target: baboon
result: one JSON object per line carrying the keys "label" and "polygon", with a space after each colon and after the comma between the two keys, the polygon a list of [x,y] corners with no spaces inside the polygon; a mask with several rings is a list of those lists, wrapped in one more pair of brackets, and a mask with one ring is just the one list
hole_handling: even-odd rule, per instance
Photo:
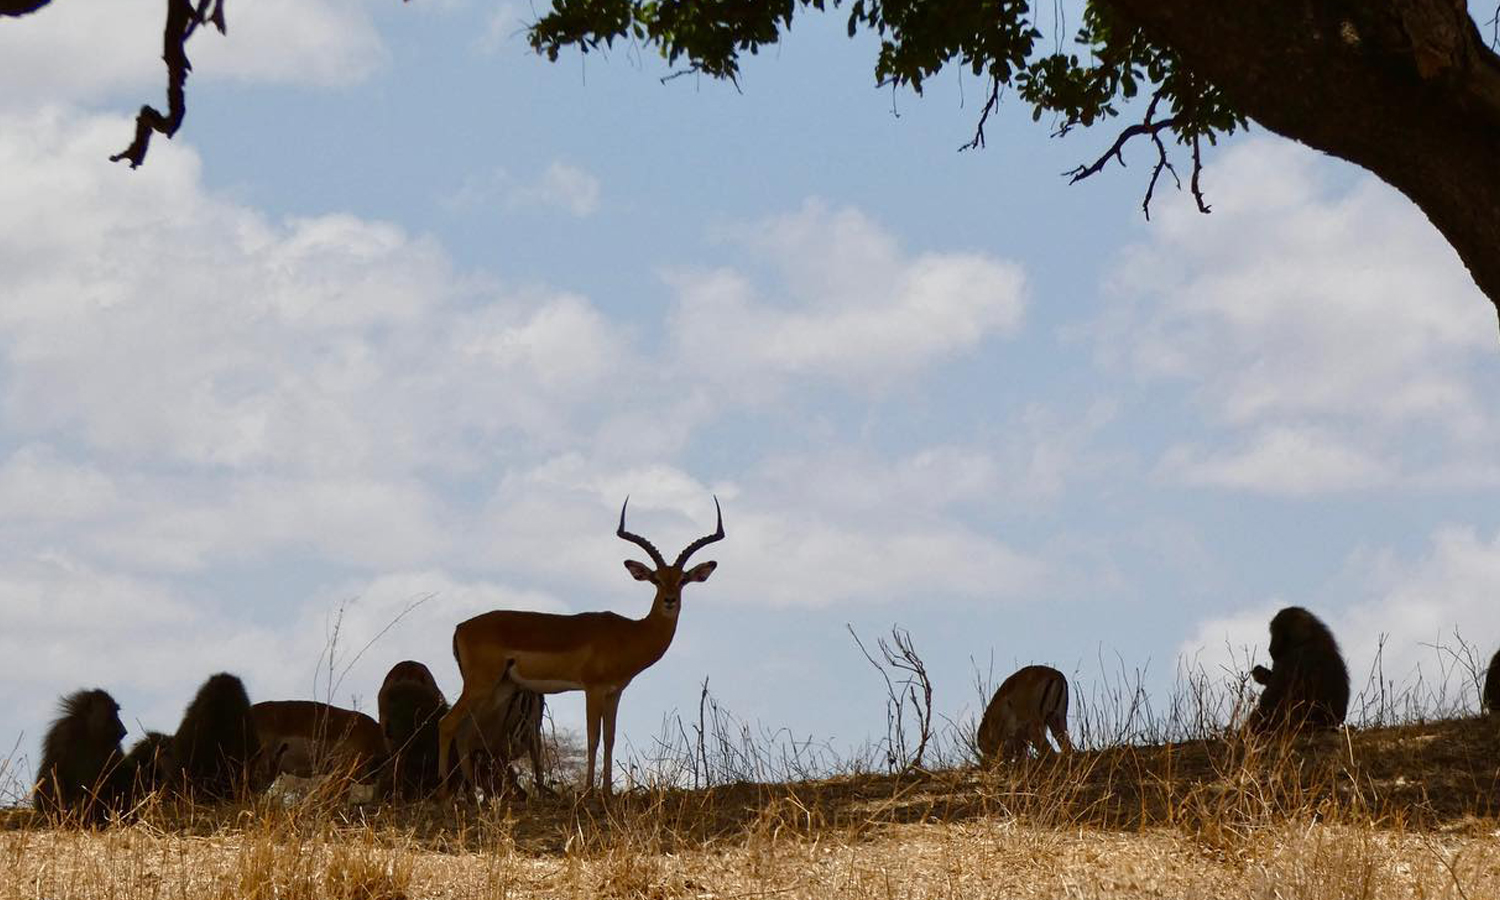
{"label": "baboon", "polygon": [[1338,646],[1331,632],[1321,620],[1304,608],[1290,607],[1281,610],[1271,619],[1269,651],[1273,667],[1255,666],[1251,673],[1253,679],[1265,687],[1247,725],[1252,732],[1334,728],[1345,722],[1350,695],[1349,676]]}
{"label": "baboon", "polygon": [[1032,665],[1020,669],[1005,680],[995,692],[981,720],[976,736],[976,746],[982,761],[987,764],[999,758],[1014,760],[1025,755],[1029,746],[1045,757],[1055,752],[1045,737],[1048,728],[1064,753],[1073,750],[1067,732],[1069,693],[1067,679],[1061,672],[1048,666]]}
{"label": "baboon", "polygon": [[131,792],[131,806],[154,792],[182,787],[183,768],[177,758],[174,747],[174,737],[160,732],[149,731],[134,744],[125,756],[123,770]]}
{"label": "baboon", "polygon": [[1500,650],[1496,651],[1490,662],[1484,686],[1482,705],[1487,711],[1493,714],[1500,714]]}
{"label": "baboon", "polygon": [[471,714],[462,721],[454,741],[460,772],[449,774],[461,777],[469,789],[480,789],[488,798],[512,790],[523,799],[526,795],[511,767],[511,762],[520,758],[523,752],[530,757],[534,783],[539,792],[550,793],[543,776],[541,727],[545,708],[545,698],[543,694],[519,686],[508,678],[503,678],[485,700],[472,707]]}
{"label": "baboon", "polygon": [[362,783],[376,782],[376,795],[384,795],[389,787],[384,765],[386,755],[384,737],[377,722],[366,714],[315,701],[285,700],[256,702],[250,711],[255,731],[264,752],[256,773],[269,784],[280,773],[306,778],[335,773],[347,774]]}
{"label": "baboon", "polygon": [[250,764],[256,757],[260,748],[250,714],[250,703],[244,685],[238,677],[228,673],[217,673],[205,681],[187,708],[173,740],[172,751],[182,771],[186,790],[195,796],[213,799],[227,799],[249,789]]}
{"label": "baboon", "polygon": [[425,665],[411,661],[405,661],[393,668],[381,688],[378,699],[379,720],[391,768],[390,778],[395,794],[403,799],[415,799],[434,792],[441,784],[438,766],[437,723],[449,707]]}
{"label": "baboon", "polygon": [[60,700],[57,717],[50,725],[43,739],[38,781],[33,796],[34,807],[43,813],[77,815],[82,822],[102,823],[121,801],[122,755],[120,741],[127,732],[119,717],[119,706],[109,693],[101,689],[75,691]]}
{"label": "baboon", "polygon": [[404,660],[394,665],[386,675],[379,693],[378,705],[383,707],[386,693],[393,686],[400,683],[420,683],[441,696],[441,691],[429,669],[425,664],[414,660]]}

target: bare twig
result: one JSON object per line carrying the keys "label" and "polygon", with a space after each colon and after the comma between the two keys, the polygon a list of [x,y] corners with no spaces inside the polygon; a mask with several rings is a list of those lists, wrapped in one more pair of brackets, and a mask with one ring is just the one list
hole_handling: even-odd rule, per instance
{"label": "bare twig", "polygon": [[[1159,176],[1164,170],[1170,172],[1180,191],[1181,181],[1169,159],[1166,146],[1160,136],[1163,131],[1173,130],[1183,124],[1183,117],[1174,115],[1163,119],[1156,119],[1157,108],[1164,94],[1159,89],[1152,97],[1142,121],[1123,129],[1109,149],[1089,165],[1081,165],[1062,174],[1070,177],[1070,184],[1076,183],[1100,172],[1113,157],[1124,167],[1123,147],[1132,139],[1143,135],[1149,136],[1158,153],[1142,204],[1143,213],[1149,221],[1150,205]],[[1191,138],[1193,168],[1189,186],[1199,211],[1206,214],[1211,211],[1204,198],[1200,184],[1202,166],[1199,136],[1195,135]]]}
{"label": "bare twig", "polygon": [[975,133],[973,139],[960,147],[959,150],[982,149],[986,144],[985,126],[989,117],[997,110],[1000,101],[1002,86],[1001,80],[996,76],[992,76],[991,83],[991,89],[976,126]]}

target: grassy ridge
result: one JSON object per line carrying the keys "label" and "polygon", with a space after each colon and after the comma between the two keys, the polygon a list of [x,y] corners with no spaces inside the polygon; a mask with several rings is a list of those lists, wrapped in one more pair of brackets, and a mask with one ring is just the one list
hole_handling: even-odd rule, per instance
{"label": "grassy ridge", "polygon": [[1465,718],[1346,732],[1272,745],[1206,740],[1156,746],[1118,746],[992,771],[961,767],[902,775],[858,775],[774,784],[735,784],[697,790],[657,788],[628,791],[609,805],[575,796],[481,809],[425,803],[399,807],[349,807],[330,789],[289,805],[265,797],[242,805],[151,804],[130,825],[95,832],[59,827],[20,809],[0,814],[0,899],[91,900],[140,897],[392,900],[421,897],[718,898],[739,897],[1199,897],[1500,898],[1500,719]]}

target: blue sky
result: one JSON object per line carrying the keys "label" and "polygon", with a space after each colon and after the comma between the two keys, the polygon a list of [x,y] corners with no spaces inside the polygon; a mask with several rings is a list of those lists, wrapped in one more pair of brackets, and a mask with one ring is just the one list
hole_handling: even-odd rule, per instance
{"label": "blue sky", "polygon": [[[160,96],[158,3],[75,0],[0,31],[0,509],[0,744],[32,754],[56,695],[96,683],[117,694],[130,727],[171,728],[197,681],[220,668],[242,673],[256,699],[310,696],[331,610],[346,603],[342,647],[360,647],[415,598],[430,598],[375,643],[337,686],[336,700],[369,709],[385,667],[408,656],[427,661],[451,695],[459,685],[448,647],[453,623],[491,607],[644,612],[651,598],[619,565],[635,551],[612,534],[626,492],[634,526],[669,552],[711,529],[715,492],[728,530],[712,580],[689,588],[675,645],[625,693],[620,724],[640,744],[670,710],[694,708],[702,678],[735,714],[849,747],[884,734],[883,693],[843,627],[874,635],[903,624],[932,668],[940,711],[959,718],[976,705],[970,666],[1051,662],[1088,684],[1118,655],[1162,690],[1183,653],[1218,671],[1232,646],[1253,654],[1276,607],[1299,602],[1326,616],[1361,674],[1386,633],[1385,670],[1402,679],[1454,628],[1488,654],[1500,640],[1500,415],[1497,323],[1450,249],[1405,199],[1353,168],[1257,131],[1208,154],[1209,217],[1164,186],[1148,223],[1139,214],[1149,152],[1071,188],[1059,174],[1098,153],[1114,136],[1099,130],[1056,141],[1013,102],[990,124],[988,149],[963,153],[983,95],[975,79],[945,73],[920,98],[873,87],[873,45],[845,39],[839,17],[805,17],[778,51],[748,62],[739,88],[687,77],[661,85],[662,63],[632,47],[552,64],[530,55],[519,32],[529,7],[468,1],[263,0],[230,6],[230,34],[194,38],[187,125],[134,173],[106,159],[129,141],[131,110]],[[553,708],[563,725],[582,723],[582,696],[560,695]]]}

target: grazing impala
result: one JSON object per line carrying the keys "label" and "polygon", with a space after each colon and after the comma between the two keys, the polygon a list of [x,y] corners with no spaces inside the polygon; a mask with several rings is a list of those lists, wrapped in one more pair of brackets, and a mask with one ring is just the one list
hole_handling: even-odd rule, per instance
{"label": "grazing impala", "polygon": [[1044,756],[1054,753],[1046,738],[1046,730],[1050,730],[1063,752],[1072,752],[1066,726],[1069,701],[1068,683],[1062,672],[1048,666],[1030,665],[1015,672],[1002,683],[993,696],[983,716],[976,735],[976,745],[982,760],[987,763],[999,758],[1013,760],[1027,755],[1028,746]]}
{"label": "grazing impala", "polygon": [[622,508],[617,536],[645,549],[655,568],[630,559],[623,564],[635,579],[656,585],[651,611],[642,619],[630,619],[611,612],[590,612],[572,615],[506,610],[491,611],[458,624],[452,644],[463,682],[462,693],[439,724],[439,769],[448,772],[448,752],[465,717],[507,676],[521,686],[540,693],[585,691],[588,748],[587,785],[592,790],[595,758],[602,726],[603,742],[602,790],[607,796],[612,790],[612,750],[620,694],[634,677],[660,659],[674,638],[683,586],[707,580],[718,563],[706,561],[684,571],[683,567],[694,552],[725,537],[717,498],[717,532],[690,543],[669,566],[649,540],[624,530],[628,496]]}

